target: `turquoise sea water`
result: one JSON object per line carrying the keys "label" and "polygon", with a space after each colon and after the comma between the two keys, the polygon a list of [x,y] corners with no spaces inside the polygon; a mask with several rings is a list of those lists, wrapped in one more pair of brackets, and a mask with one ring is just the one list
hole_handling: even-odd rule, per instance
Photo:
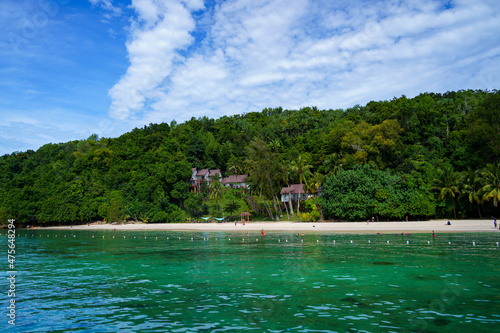
{"label": "turquoise sea water", "polygon": [[[13,332],[326,332],[489,332],[500,331],[499,235],[494,233],[476,234],[440,234],[434,239],[431,234],[393,235],[327,234],[269,233],[262,238],[259,232],[236,233],[232,232],[88,231],[18,230],[16,261],[16,327],[9,326],[6,309],[0,326]],[[4,310],[9,300],[6,290],[0,296]],[[7,249],[7,238],[3,230],[1,238],[2,248]]]}

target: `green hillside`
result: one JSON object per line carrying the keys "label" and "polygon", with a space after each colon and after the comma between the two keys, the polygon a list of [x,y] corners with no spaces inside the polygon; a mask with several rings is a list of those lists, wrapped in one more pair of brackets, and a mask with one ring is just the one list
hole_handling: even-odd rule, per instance
{"label": "green hillside", "polygon": [[[181,124],[152,124],[115,138],[99,138],[95,135],[85,140],[45,145],[36,151],[18,152],[0,157],[0,221],[5,224],[10,217],[26,224],[65,224],[101,220],[114,221],[135,220],[153,222],[175,222],[206,214],[229,214],[215,207],[209,193],[195,194],[188,189],[192,168],[220,169],[223,175],[248,174],[253,194],[260,204],[264,215],[286,215],[285,206],[279,211],[279,193],[282,187],[303,181],[312,193],[322,187],[325,194],[315,201],[326,219],[345,220],[364,220],[376,215],[383,219],[454,217],[487,217],[498,214],[497,202],[500,198],[500,92],[466,90],[441,94],[425,93],[411,99],[403,97],[360,105],[344,110],[320,110],[314,107],[291,110],[277,108],[216,119],[194,118]],[[240,212],[248,204],[244,195],[237,198]],[[226,191],[221,191],[222,209],[227,205]],[[301,211],[313,209],[315,205],[301,203]]]}

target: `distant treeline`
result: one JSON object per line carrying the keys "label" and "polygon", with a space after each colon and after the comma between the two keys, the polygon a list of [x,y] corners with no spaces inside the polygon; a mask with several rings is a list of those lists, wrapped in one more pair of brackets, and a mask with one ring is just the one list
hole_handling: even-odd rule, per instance
{"label": "distant treeline", "polygon": [[192,167],[218,169],[224,174],[247,174],[253,193],[266,208],[262,210],[274,217],[278,215],[281,187],[302,182],[312,194],[324,189],[324,195],[301,208],[319,210],[325,219],[344,220],[362,220],[377,216],[381,219],[455,217],[466,218],[495,215],[500,194],[500,91],[466,90],[442,94],[424,93],[410,100],[404,96],[387,101],[371,102],[364,106],[357,105],[348,109],[320,110],[315,107],[307,107],[297,110],[274,108],[216,119],[194,118],[181,124],[175,122],[149,125],[113,139],[93,135],[85,140],[45,145],[36,151],[18,152],[0,157],[0,221],[5,224],[10,217],[26,224],[69,223],[99,220],[139,220],[153,222],[174,222],[198,214],[188,207],[208,199],[209,194],[195,194],[188,191]]}

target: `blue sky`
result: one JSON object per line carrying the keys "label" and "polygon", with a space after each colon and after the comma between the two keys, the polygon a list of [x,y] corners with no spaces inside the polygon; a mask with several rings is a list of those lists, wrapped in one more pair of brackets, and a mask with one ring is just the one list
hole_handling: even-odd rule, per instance
{"label": "blue sky", "polygon": [[93,132],[105,137],[115,137],[134,128],[153,122],[182,122],[193,117],[214,117],[256,111],[269,107],[297,108],[316,105],[320,109],[345,108],[375,100],[386,100],[403,95],[412,97],[422,92],[442,92],[463,89],[500,89],[500,3],[496,0],[461,0],[451,1],[417,0],[398,1],[330,0],[183,0],[1,0],[0,5],[0,126],[0,154],[36,149],[45,144],[88,138]]}

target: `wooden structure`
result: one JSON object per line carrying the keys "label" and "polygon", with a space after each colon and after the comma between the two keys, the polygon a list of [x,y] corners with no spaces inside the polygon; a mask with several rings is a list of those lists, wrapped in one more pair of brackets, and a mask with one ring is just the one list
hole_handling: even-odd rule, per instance
{"label": "wooden structure", "polygon": [[240,214],[241,220],[242,223],[246,221],[247,222],[249,222],[249,219],[251,215],[248,211],[244,211]]}

